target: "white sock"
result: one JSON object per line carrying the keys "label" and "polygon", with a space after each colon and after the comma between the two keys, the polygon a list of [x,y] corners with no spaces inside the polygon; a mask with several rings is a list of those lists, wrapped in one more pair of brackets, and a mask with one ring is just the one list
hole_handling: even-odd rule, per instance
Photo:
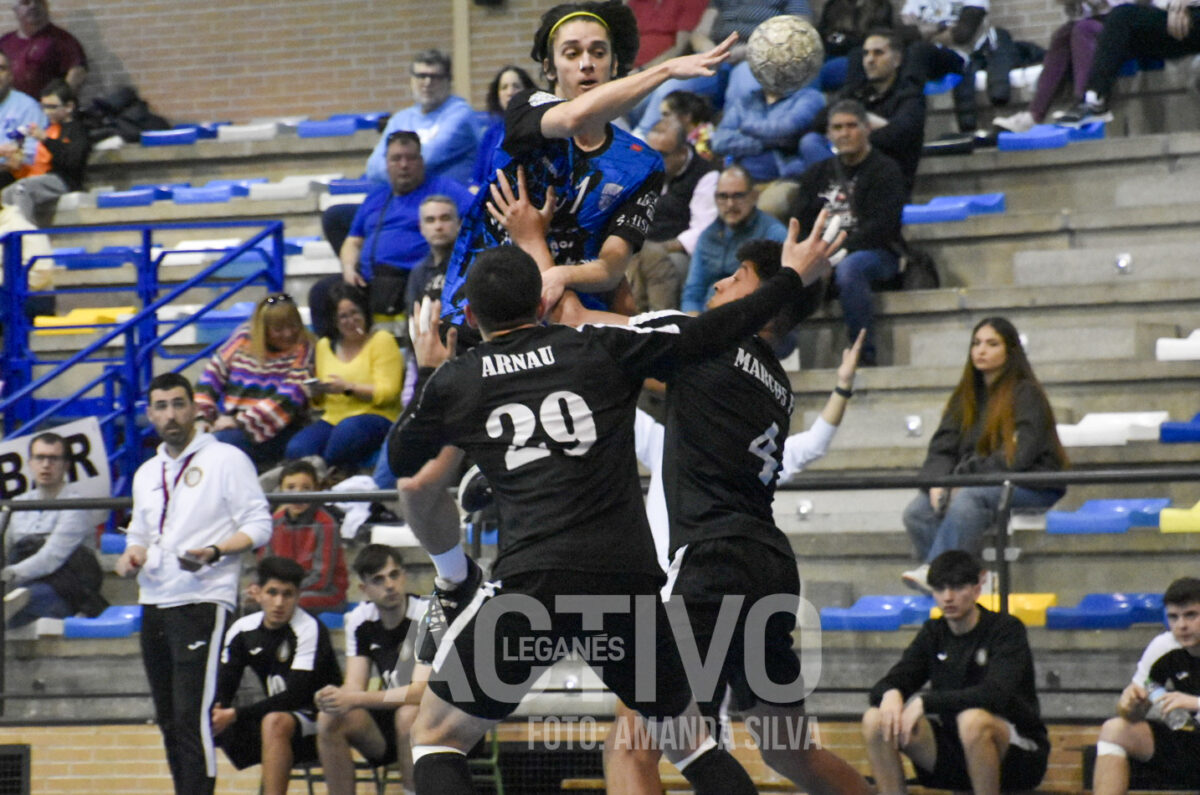
{"label": "white sock", "polygon": [[448,586],[456,585],[465,581],[468,575],[468,565],[466,556],[461,547],[456,545],[445,552],[430,556],[435,566],[437,578],[441,580]]}
{"label": "white sock", "polygon": [[1123,758],[1127,758],[1127,752],[1121,745],[1103,740],[1097,742],[1097,756],[1113,756]]}
{"label": "white sock", "polygon": [[1085,92],[1084,100],[1088,105],[1095,106],[1101,104],[1101,101],[1095,91],[1089,90]]}

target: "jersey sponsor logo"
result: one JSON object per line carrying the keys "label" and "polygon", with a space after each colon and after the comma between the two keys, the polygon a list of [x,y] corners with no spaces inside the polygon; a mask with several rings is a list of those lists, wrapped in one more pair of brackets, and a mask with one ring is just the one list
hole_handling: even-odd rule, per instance
{"label": "jersey sponsor logo", "polygon": [[794,395],[789,387],[779,382],[758,359],[741,347],[739,347],[736,356],[735,365],[759,381],[768,389],[779,404],[790,414],[794,404]]}
{"label": "jersey sponsor logo", "polygon": [[370,645],[369,650],[372,651],[382,648],[381,644],[372,642]]}
{"label": "jersey sponsor logo", "polygon": [[252,649],[248,652],[251,656],[255,656],[259,654],[264,648],[260,646]]}
{"label": "jersey sponsor logo", "polygon": [[563,101],[558,97],[553,94],[543,91],[537,91],[529,97],[528,104],[532,107],[539,107],[546,104]]}
{"label": "jersey sponsor logo", "polygon": [[190,487],[196,487],[201,481],[203,476],[203,472],[201,468],[194,466],[189,468],[184,474],[183,480],[185,484]]}
{"label": "jersey sponsor logo", "polygon": [[945,652],[940,652],[936,655],[938,660],[943,662],[948,659],[948,654]]}
{"label": "jersey sponsor logo", "polygon": [[203,640],[198,640],[200,641],[195,641],[187,645],[187,650],[196,650],[207,644],[207,641]]}
{"label": "jersey sponsor logo", "polygon": [[988,658],[987,648],[979,648],[975,655],[975,661],[978,666],[986,666]]}
{"label": "jersey sponsor logo", "polygon": [[504,374],[508,374],[548,366],[555,363],[554,353],[551,346],[544,346],[533,351],[510,354],[489,354],[481,357],[482,367],[481,378]]}

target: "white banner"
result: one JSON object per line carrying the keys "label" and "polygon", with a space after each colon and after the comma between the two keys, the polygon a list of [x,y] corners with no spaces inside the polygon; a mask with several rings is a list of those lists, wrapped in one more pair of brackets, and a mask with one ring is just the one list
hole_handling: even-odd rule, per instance
{"label": "white banner", "polygon": [[[44,430],[56,433],[65,438],[67,460],[66,481],[75,485],[81,496],[94,497],[111,497],[111,483],[108,456],[97,418],[89,417]],[[0,441],[0,499],[12,499],[32,489],[35,481],[28,466],[29,444],[35,434],[28,434]]]}

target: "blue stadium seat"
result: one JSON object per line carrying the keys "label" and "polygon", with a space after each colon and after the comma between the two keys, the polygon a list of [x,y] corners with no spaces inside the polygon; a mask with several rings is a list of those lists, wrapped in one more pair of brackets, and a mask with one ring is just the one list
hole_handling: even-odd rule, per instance
{"label": "blue stadium seat", "polygon": [[1170,499],[1164,498],[1142,499],[1115,499],[1089,500],[1074,512],[1062,511],[1049,511],[1046,516],[1046,532],[1053,534],[1084,534],[1125,533],[1133,526],[1158,527],[1160,510],[1170,505]]}
{"label": "blue stadium seat", "polygon": [[106,532],[101,534],[100,541],[100,552],[103,554],[121,554],[125,551],[127,539],[126,535],[122,533],[112,532]]}
{"label": "blue stadium seat", "polygon": [[820,612],[822,629],[832,631],[897,631],[902,625],[924,623],[935,603],[931,596],[907,595],[871,595],[860,597],[851,608],[823,608]]}
{"label": "blue stadium seat", "polygon": [[101,208],[114,208],[123,207],[146,206],[153,204],[155,200],[155,190],[151,188],[144,188],[124,191],[115,191],[99,194],[96,199],[96,207]]}
{"label": "blue stadium seat", "polygon": [[226,187],[230,188],[231,195],[237,197],[248,196],[250,184],[262,184],[270,181],[265,177],[258,178],[238,179],[217,179],[211,180],[203,187],[210,188],[217,188]]}
{"label": "blue stadium seat", "polygon": [[1077,607],[1069,608],[1052,607],[1047,609],[1047,629],[1089,629],[1126,628],[1135,623],[1159,624],[1163,622],[1163,603],[1161,594],[1144,592],[1130,593],[1092,593],[1084,596]]}
{"label": "blue stadium seat", "polygon": [[222,186],[210,187],[178,188],[173,192],[172,201],[177,204],[221,203],[230,201],[233,195],[233,188],[227,184]]}
{"label": "blue stadium seat", "polygon": [[[488,530],[484,530],[481,535],[481,543],[485,545],[498,545],[498,529],[494,529]],[[475,527],[474,523],[467,523],[466,528],[466,539],[467,543],[474,543]]]}
{"label": "blue stadium seat", "polygon": [[179,183],[170,183],[140,184],[132,186],[133,190],[150,189],[154,191],[155,200],[171,200],[175,188],[187,188],[192,186],[189,182],[181,182]]}
{"label": "blue stadium seat", "polygon": [[920,624],[929,618],[930,610],[937,604],[933,597],[919,594],[903,594],[901,595],[869,595],[861,597],[857,600],[855,607],[867,610],[898,610],[902,617],[902,624]]}
{"label": "blue stadium seat", "polygon": [[141,629],[142,608],[139,604],[129,606],[111,606],[94,618],[69,617],[63,620],[63,635],[67,638],[115,638],[128,637]]}
{"label": "blue stadium seat", "polygon": [[1069,139],[1069,134],[1066,128],[1050,125],[1036,125],[1031,130],[1021,133],[1005,132],[999,133],[997,148],[1002,151],[1038,150],[1060,148],[1067,146]]}
{"label": "blue stadium seat", "polygon": [[1183,422],[1163,422],[1160,427],[1160,441],[1164,443],[1180,443],[1200,441],[1200,412],[1189,421]]}
{"label": "blue stadium seat", "polygon": [[161,131],[145,131],[141,133],[140,141],[142,146],[156,146],[189,145],[195,144],[198,139],[197,129],[193,126],[182,127],[184,128]]}
{"label": "blue stadium seat", "polygon": [[1101,121],[1088,124],[1078,127],[1066,127],[1070,141],[1100,140],[1106,138],[1106,123]]}
{"label": "blue stadium seat", "polygon": [[197,343],[204,345],[222,341],[228,338],[240,324],[247,321],[253,313],[254,302],[238,302],[226,309],[214,310],[199,318],[195,321]]}
{"label": "blue stadium seat", "polygon": [[342,611],[333,610],[321,612],[317,617],[329,630],[339,630],[344,628],[344,614],[349,612],[357,606],[357,603],[347,603]]}
{"label": "blue stadium seat", "polygon": [[77,246],[54,249],[57,264],[70,269],[91,269],[119,267],[127,262],[135,261],[140,255],[138,249],[120,246],[106,246],[98,252],[93,253],[87,251],[86,247]]}
{"label": "blue stadium seat", "polygon": [[950,91],[960,83],[963,78],[962,74],[956,74],[952,73],[946,75],[938,80],[932,80],[925,83],[924,90],[924,94],[928,96],[945,93]]}
{"label": "blue stadium seat", "polygon": [[1001,192],[970,195],[958,195],[934,197],[928,202],[928,206],[949,206],[965,204],[969,215],[986,214],[996,214],[1006,212],[1006,194]]}
{"label": "blue stadium seat", "polygon": [[936,205],[931,203],[925,205],[913,204],[905,205],[902,215],[902,223],[906,225],[914,224],[959,221],[966,220],[970,214],[965,202],[961,203]]}
{"label": "blue stadium seat", "polygon": [[202,140],[209,139],[216,139],[218,136],[218,128],[222,126],[230,125],[232,121],[220,121],[216,122],[211,122],[191,124],[181,124],[176,126],[176,129],[188,127],[192,127],[196,130],[198,139]]}
{"label": "blue stadium seat", "polygon": [[330,195],[342,195],[349,194],[368,193],[378,184],[364,177],[355,179],[338,179],[330,180],[328,187]]}
{"label": "blue stadium seat", "polygon": [[284,241],[284,252],[285,256],[296,255],[302,255],[305,243],[317,242],[323,239],[321,236],[315,235],[311,236],[300,236],[286,237]]}
{"label": "blue stadium seat", "polygon": [[342,136],[349,136],[354,134],[358,128],[355,117],[349,118],[333,118],[322,121],[302,121],[297,126],[297,135],[302,138]]}
{"label": "blue stadium seat", "polygon": [[355,122],[357,129],[376,130],[381,120],[388,118],[390,114],[386,110],[366,113],[342,113],[330,115],[329,121],[336,121],[346,119],[351,119]]}

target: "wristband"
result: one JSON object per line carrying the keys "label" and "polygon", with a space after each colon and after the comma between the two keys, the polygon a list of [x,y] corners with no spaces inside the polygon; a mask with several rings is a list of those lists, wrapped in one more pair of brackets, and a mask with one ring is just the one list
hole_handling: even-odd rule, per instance
{"label": "wristband", "polygon": [[350,397],[354,395],[353,388],[348,387],[343,390],[343,395]]}
{"label": "wristband", "polygon": [[222,553],[219,547],[215,544],[205,547],[214,551],[214,557],[209,561],[209,565],[213,565],[221,559]]}
{"label": "wristband", "polygon": [[846,399],[850,399],[854,394],[852,389],[845,389],[839,385],[834,388],[834,393]]}

